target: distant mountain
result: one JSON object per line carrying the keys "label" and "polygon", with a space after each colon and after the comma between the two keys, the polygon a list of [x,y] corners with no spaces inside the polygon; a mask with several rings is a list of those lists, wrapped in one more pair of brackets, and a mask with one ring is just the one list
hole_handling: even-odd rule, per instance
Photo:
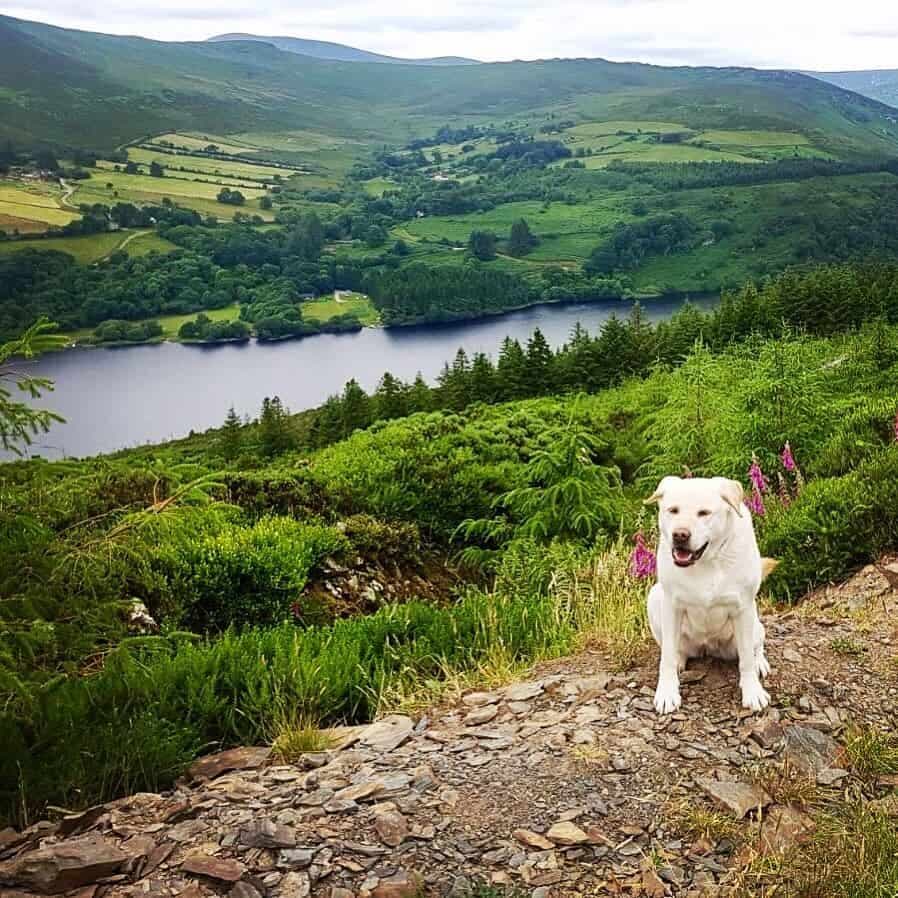
{"label": "distant mountain", "polygon": [[209,37],[208,42],[256,41],[270,44],[282,50],[305,56],[336,61],[353,62],[370,62],[396,64],[438,66],[465,65],[478,65],[477,60],[460,57],[442,57],[413,59],[388,56],[337,43],[282,36],[261,36],[249,34],[232,33]]}
{"label": "distant mountain", "polygon": [[808,74],[838,86],[866,96],[898,108],[898,69],[886,70],[875,70],[835,72],[806,72]]}

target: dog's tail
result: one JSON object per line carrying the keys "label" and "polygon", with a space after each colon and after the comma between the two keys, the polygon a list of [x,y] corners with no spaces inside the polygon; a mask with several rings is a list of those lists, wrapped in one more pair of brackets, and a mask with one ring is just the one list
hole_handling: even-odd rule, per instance
{"label": "dog's tail", "polygon": [[768,577],[778,566],[780,562],[776,559],[766,557],[762,557],[761,561],[762,581]]}

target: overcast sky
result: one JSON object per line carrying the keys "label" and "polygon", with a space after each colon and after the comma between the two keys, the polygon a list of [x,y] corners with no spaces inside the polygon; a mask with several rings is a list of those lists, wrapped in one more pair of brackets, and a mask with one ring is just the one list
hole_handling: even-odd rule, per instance
{"label": "overcast sky", "polygon": [[332,40],[391,55],[411,57],[458,55],[494,60],[582,56],[670,64],[743,65],[816,69],[898,68],[898,0],[691,0],[460,0],[440,6],[416,0],[313,0],[248,3],[244,0],[42,0],[11,0],[1,11],[14,16],[107,33],[136,34],[166,40],[197,40],[228,31]]}

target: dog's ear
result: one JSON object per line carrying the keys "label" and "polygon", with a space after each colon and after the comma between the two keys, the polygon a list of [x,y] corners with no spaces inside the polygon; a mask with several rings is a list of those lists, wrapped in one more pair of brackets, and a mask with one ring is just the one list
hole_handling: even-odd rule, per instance
{"label": "dog's ear", "polygon": [[762,557],[761,562],[762,581],[768,577],[780,564],[779,560],[774,558]]}
{"label": "dog's ear", "polygon": [[742,484],[737,481],[721,477],[713,479],[719,486],[720,497],[736,512],[737,516],[741,518],[744,498],[744,492]]}
{"label": "dog's ear", "polygon": [[672,483],[680,478],[672,476],[665,476],[659,483],[652,495],[644,500],[644,504],[648,505],[650,504],[659,503],[663,497],[667,489]]}

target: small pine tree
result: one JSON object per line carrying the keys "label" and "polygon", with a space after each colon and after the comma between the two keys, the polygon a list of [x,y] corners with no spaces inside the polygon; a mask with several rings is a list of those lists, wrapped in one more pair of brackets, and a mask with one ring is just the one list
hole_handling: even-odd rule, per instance
{"label": "small pine tree", "polygon": [[295,436],[289,415],[289,411],[284,407],[279,397],[270,398],[264,398],[258,425],[259,442],[260,452],[265,456],[270,457],[281,453],[295,446]]}
{"label": "small pine tree", "polygon": [[525,219],[521,218],[513,223],[511,229],[508,244],[508,251],[510,255],[517,257],[523,256],[532,251],[539,241],[532,232]]}
{"label": "small pine tree", "polygon": [[232,461],[240,455],[243,447],[243,431],[240,419],[232,405],[229,409],[222,427],[218,442],[219,453],[227,460]]}

